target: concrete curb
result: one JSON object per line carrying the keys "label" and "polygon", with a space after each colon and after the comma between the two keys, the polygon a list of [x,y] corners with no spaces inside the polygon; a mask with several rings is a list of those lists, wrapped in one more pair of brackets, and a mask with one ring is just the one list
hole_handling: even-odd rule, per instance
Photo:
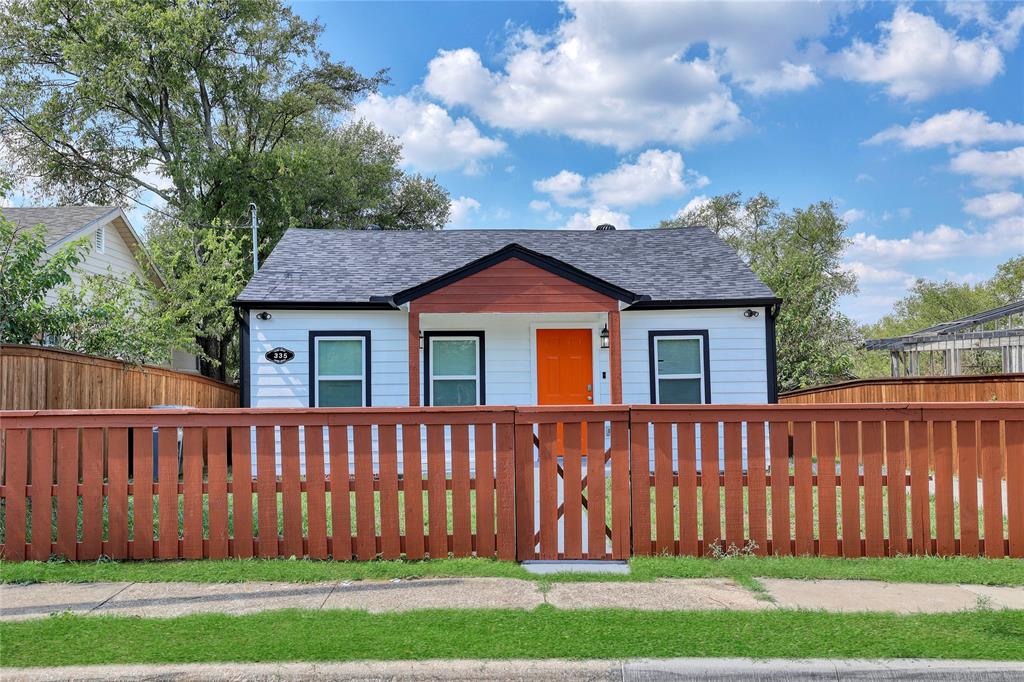
{"label": "concrete curb", "polygon": [[324,663],[185,664],[175,665],[91,666],[29,669],[0,669],[3,680],[34,682],[65,680],[158,680],[162,681],[311,680],[391,680],[413,682],[429,680],[514,680],[639,682],[662,680],[1023,680],[1024,666],[1019,662],[901,659],[864,660],[822,659],[797,660],[705,659],[676,659],[606,660],[522,660],[500,661],[459,660]]}

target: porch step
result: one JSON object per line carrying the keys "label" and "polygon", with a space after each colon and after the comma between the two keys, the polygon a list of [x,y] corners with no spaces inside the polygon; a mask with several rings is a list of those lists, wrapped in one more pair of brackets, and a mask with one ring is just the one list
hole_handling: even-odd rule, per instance
{"label": "porch step", "polygon": [[523,567],[530,573],[536,574],[579,573],[628,574],[631,570],[627,561],[581,560],[528,560],[522,562]]}

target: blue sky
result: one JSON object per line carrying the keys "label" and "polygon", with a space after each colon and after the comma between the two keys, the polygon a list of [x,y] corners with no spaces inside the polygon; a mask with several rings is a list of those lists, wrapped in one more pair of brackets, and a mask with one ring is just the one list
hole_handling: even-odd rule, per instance
{"label": "blue sky", "polygon": [[844,302],[844,310],[862,322],[878,318],[917,276],[974,281],[990,276],[996,264],[1024,250],[1024,50],[1021,46],[1024,4],[661,3],[653,4],[487,2],[419,3],[295,3],[295,12],[324,24],[323,47],[364,73],[389,68],[391,83],[356,111],[402,140],[408,169],[437,177],[454,198],[452,228],[511,227],[589,229],[603,221],[625,228],[649,228],[693,202],[724,192],[769,193],[788,209],[831,198],[848,220],[852,244],[844,261],[860,275],[861,293]]}

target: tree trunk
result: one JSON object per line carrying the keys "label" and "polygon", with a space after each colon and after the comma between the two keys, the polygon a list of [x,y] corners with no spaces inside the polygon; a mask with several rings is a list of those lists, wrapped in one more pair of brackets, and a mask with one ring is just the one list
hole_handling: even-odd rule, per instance
{"label": "tree trunk", "polygon": [[208,357],[213,358],[219,362],[219,364],[205,359],[200,359],[200,370],[203,376],[222,381],[226,381],[226,358],[225,345],[221,339],[210,337],[201,337],[198,341],[204,352]]}

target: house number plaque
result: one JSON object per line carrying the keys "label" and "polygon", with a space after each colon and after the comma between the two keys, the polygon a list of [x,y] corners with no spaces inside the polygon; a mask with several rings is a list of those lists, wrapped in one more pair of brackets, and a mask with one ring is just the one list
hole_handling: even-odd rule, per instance
{"label": "house number plaque", "polygon": [[277,347],[265,353],[266,359],[276,364],[284,364],[295,358],[295,353],[292,351],[282,347]]}

